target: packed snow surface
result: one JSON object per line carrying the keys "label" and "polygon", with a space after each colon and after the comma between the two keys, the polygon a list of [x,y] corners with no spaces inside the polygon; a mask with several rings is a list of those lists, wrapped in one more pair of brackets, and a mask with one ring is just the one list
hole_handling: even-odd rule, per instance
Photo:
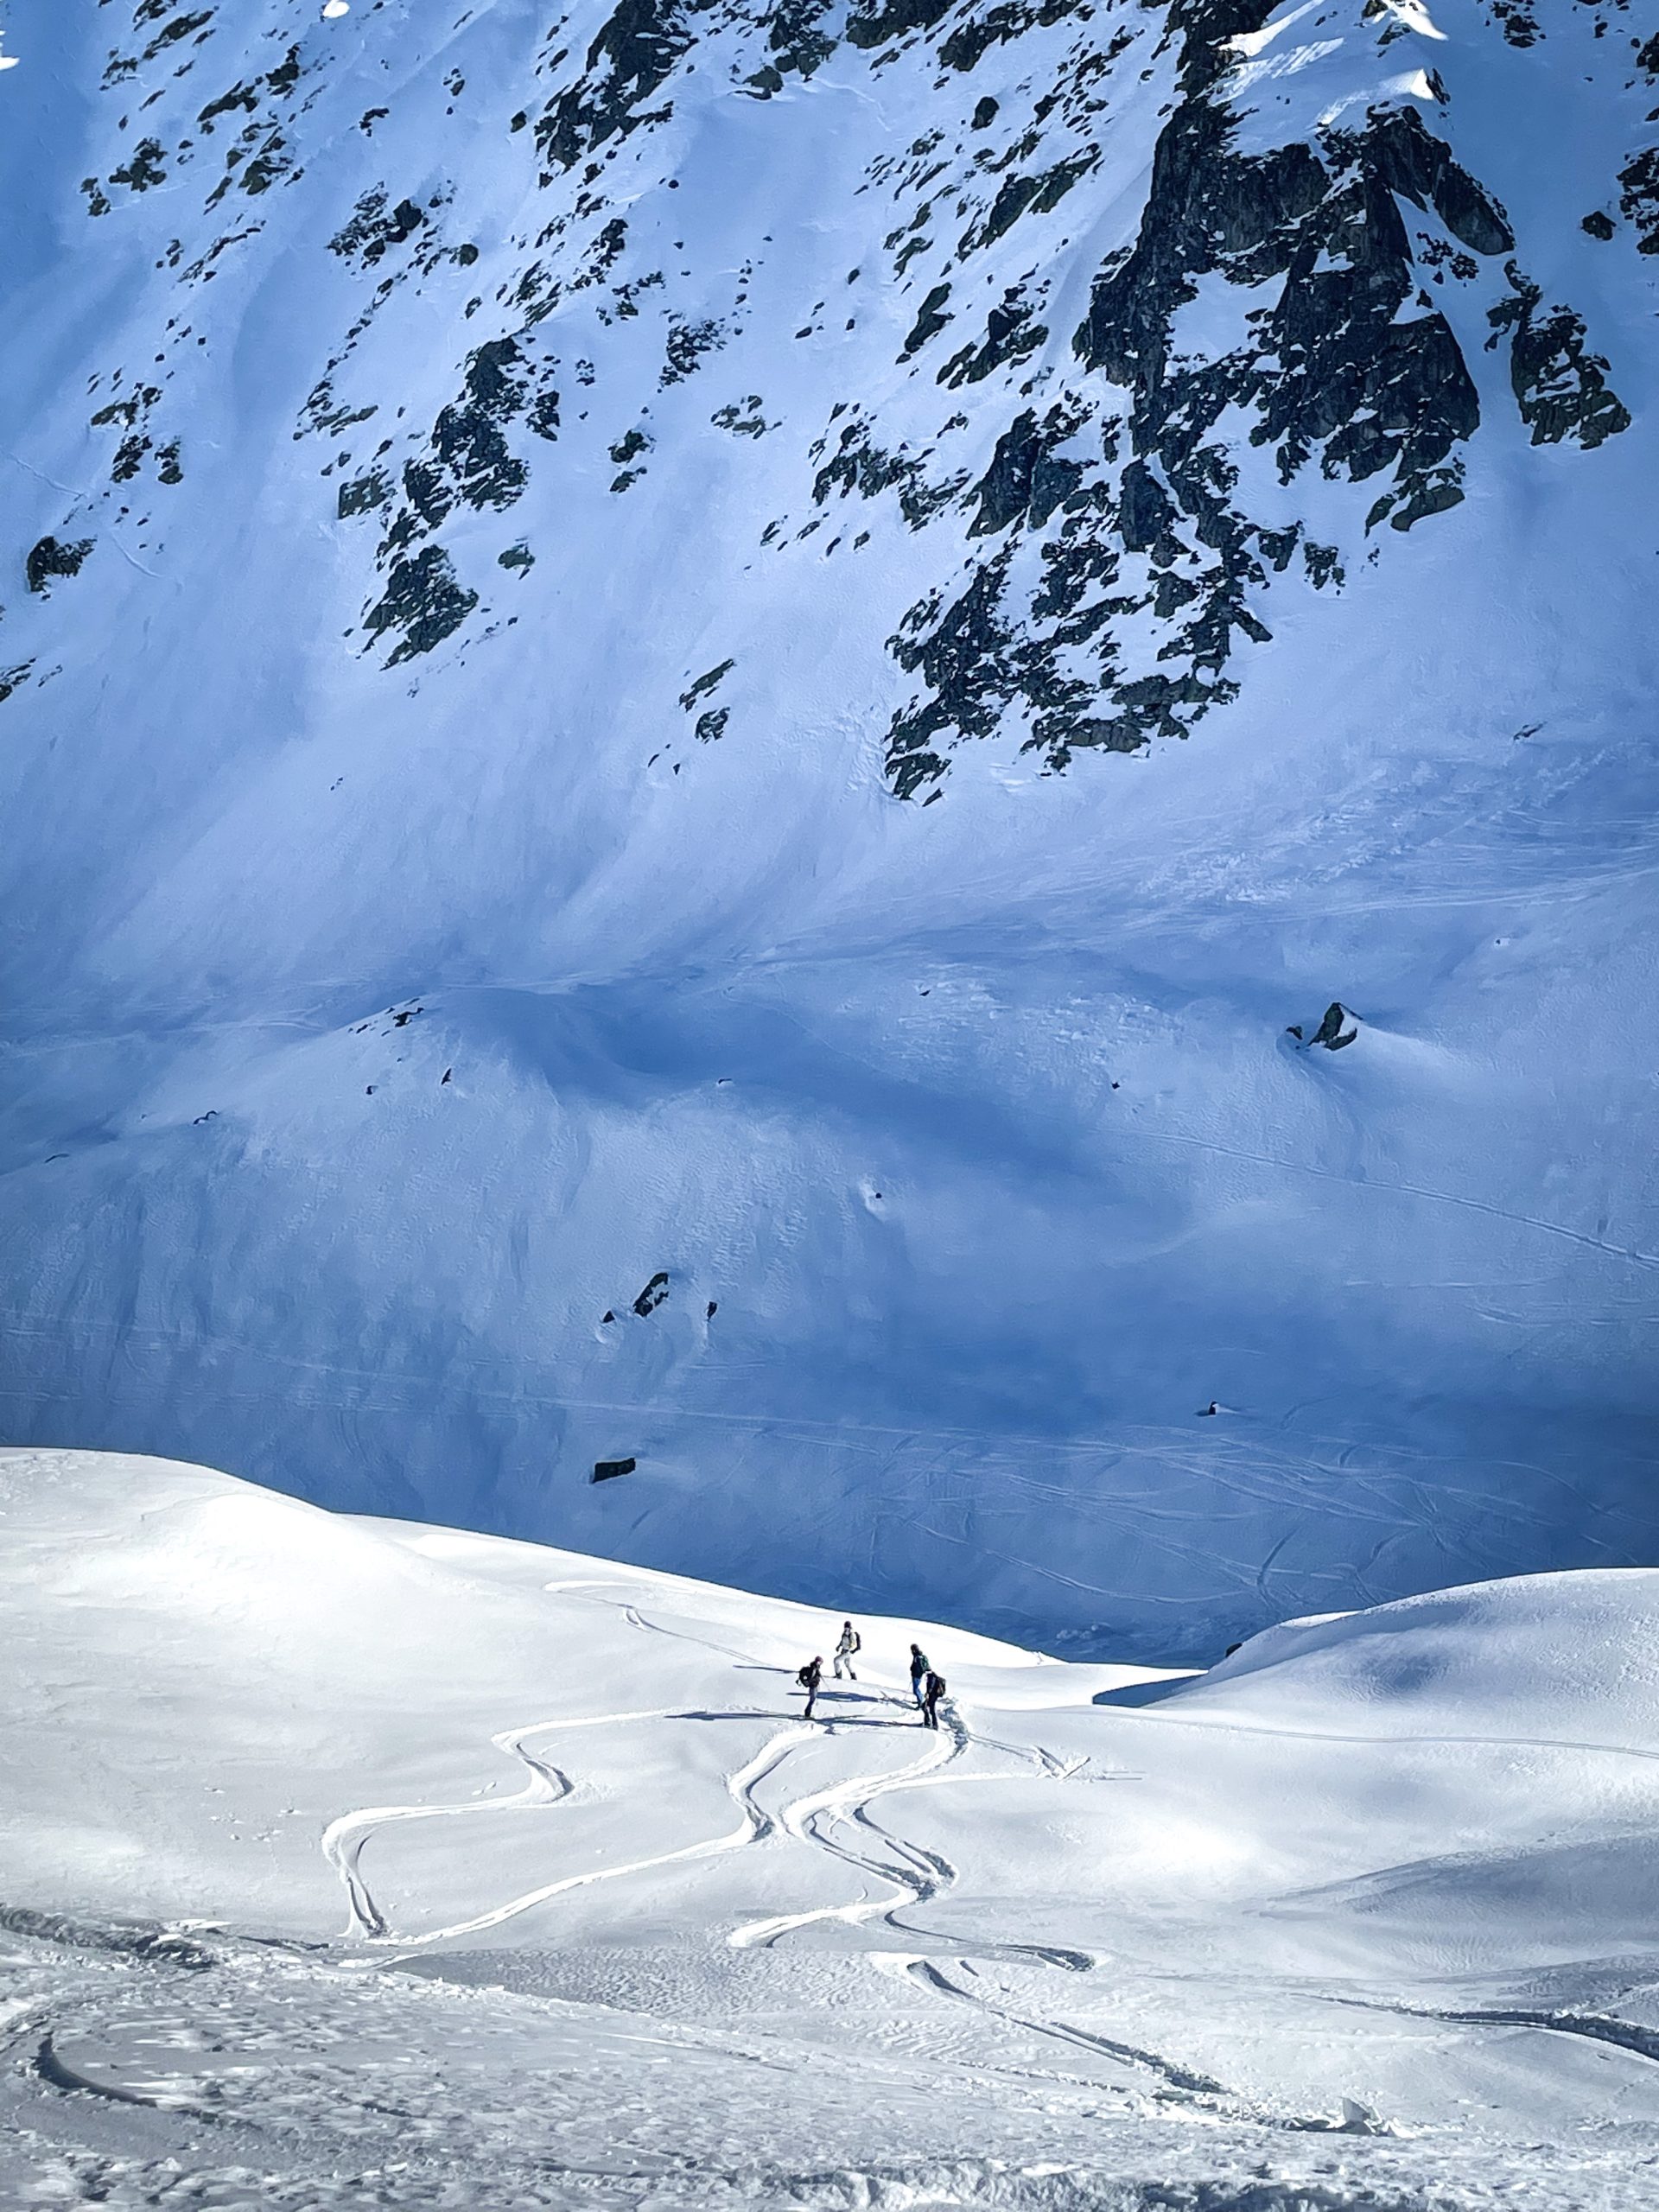
{"label": "packed snow surface", "polygon": [[813,1600],[950,1618],[1083,1656],[1120,1647],[1195,1661],[1288,1613],[1354,1607],[1474,1577],[1641,1562],[1656,1544],[1650,1335],[1659,1260],[1653,1035],[1659,49],[1640,4],[1239,0],[629,0],[6,2],[0,186],[10,224],[0,302],[0,932],[7,1014],[0,1382],[11,1438],[201,1458],[338,1510],[443,1520]]}
{"label": "packed snow surface", "polygon": [[[1659,2182],[1659,1571],[1594,1571],[1491,1583],[1268,1632],[1199,1681],[1130,1664],[1072,1665],[940,1624],[861,1617],[856,1681],[829,1680],[809,1725],[794,1671],[836,1645],[842,1615],[501,1539],[329,1514],[210,1471],[156,1460],[27,1451],[0,1456],[0,1662],[3,1675],[0,2189],[7,2205],[564,2208],[1018,2206],[1033,2212],[1505,2212],[1640,2206]],[[950,1685],[936,1733],[910,1702],[906,1652],[916,1639]]]}

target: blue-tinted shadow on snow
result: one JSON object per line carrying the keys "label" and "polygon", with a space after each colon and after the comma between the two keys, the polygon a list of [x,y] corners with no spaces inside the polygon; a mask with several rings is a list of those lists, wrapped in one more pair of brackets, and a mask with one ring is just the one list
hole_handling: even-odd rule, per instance
{"label": "blue-tinted shadow on snow", "polygon": [[1185,1689],[1203,1678],[1202,1671],[1160,1680],[1128,1684],[1096,1693],[1091,1700],[1092,1705],[1125,1707],[1137,1707],[1154,1705]]}

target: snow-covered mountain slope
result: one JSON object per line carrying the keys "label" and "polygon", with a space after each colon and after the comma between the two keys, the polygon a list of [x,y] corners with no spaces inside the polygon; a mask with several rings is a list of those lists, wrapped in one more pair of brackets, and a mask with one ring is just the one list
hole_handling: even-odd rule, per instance
{"label": "snow-covered mountain slope", "polygon": [[[1659,1572],[1607,1570],[1500,1583],[1269,1631],[1206,1679],[1137,1707],[1156,1678],[1135,1665],[1071,1665],[935,1624],[864,1618],[857,1681],[829,1682],[808,1726],[792,1673],[840,1624],[797,1605],[496,1538],[336,1516],[197,1468],[88,1453],[0,1454],[0,1665],[15,1690],[0,1724],[0,2183],[10,2203],[464,2205],[696,2202],[1015,2204],[1210,2212],[1639,2205],[1659,2152],[1659,1980],[1652,1931],[1659,1853]],[[950,1685],[938,1732],[923,1728],[905,1690],[906,1646],[918,1634]]]}
{"label": "snow-covered mountain slope", "polygon": [[3,334],[6,1070],[6,1426],[16,1439],[188,1452],[345,1508],[444,1518],[825,1602],[947,1611],[985,1628],[1200,1656],[1286,1611],[1357,1605],[1475,1574],[1641,1560],[1655,1536],[1646,1344],[1658,1255],[1650,1068],[1656,47],[1639,10],[1557,0],[1298,7],[913,0],[462,7],[10,0],[0,177],[11,220]]}

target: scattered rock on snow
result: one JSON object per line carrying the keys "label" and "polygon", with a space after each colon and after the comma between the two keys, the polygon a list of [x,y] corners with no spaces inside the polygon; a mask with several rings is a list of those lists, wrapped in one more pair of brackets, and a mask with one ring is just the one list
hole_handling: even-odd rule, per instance
{"label": "scattered rock on snow", "polygon": [[27,584],[31,593],[43,594],[51,578],[75,576],[93,549],[94,542],[91,538],[65,543],[51,534],[41,537],[29,552],[26,563]]}
{"label": "scattered rock on snow", "polygon": [[1306,1050],[1318,1045],[1333,1052],[1354,1043],[1359,1033],[1359,1018],[1339,1001],[1333,1001],[1329,1005],[1318,1027],[1312,1037],[1306,1037],[1303,1025],[1293,1024],[1288,1027],[1286,1033],[1294,1039]]}

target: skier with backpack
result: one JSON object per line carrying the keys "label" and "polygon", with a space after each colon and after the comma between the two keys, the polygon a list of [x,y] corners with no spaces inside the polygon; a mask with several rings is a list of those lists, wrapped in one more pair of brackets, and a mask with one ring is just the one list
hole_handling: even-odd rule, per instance
{"label": "skier with backpack", "polygon": [[798,1673],[798,1682],[807,1694],[804,1717],[805,1720],[810,1721],[814,1715],[814,1705],[822,1679],[822,1658],[816,1655],[809,1662],[800,1668]]}
{"label": "skier with backpack", "polygon": [[844,1663],[847,1678],[855,1681],[857,1678],[852,1662],[854,1656],[861,1649],[861,1638],[849,1620],[845,1622],[834,1656],[834,1675],[836,1679],[841,1679]]}
{"label": "skier with backpack", "polygon": [[923,1726],[938,1730],[937,1706],[946,1692],[947,1685],[943,1676],[930,1669],[925,1678],[922,1700]]}
{"label": "skier with backpack", "polygon": [[910,1650],[910,1676],[914,1700],[918,1707],[923,1704],[923,1683],[930,1670],[930,1663],[925,1655],[918,1644],[912,1643]]}

